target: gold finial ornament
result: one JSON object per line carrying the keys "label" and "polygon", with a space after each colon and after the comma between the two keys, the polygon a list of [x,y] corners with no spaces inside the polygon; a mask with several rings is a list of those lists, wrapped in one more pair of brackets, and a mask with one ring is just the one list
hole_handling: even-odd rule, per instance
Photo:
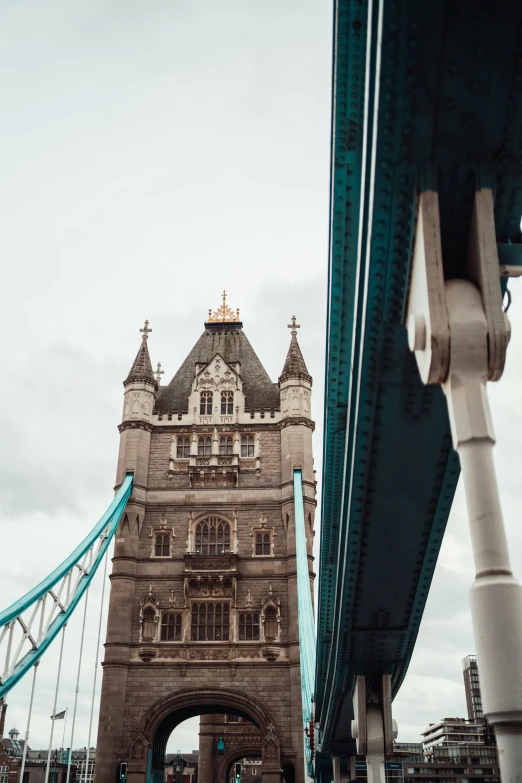
{"label": "gold finial ornament", "polygon": [[223,291],[222,298],[223,296],[223,304],[212,314],[212,309],[209,309],[208,322],[240,322],[240,313],[239,308],[234,312],[226,303],[227,296],[226,291]]}

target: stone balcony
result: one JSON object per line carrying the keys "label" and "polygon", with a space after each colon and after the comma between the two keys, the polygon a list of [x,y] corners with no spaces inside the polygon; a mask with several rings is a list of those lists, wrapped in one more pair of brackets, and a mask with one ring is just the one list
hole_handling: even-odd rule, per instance
{"label": "stone balcony", "polygon": [[237,454],[229,455],[192,456],[184,459],[171,459],[169,465],[169,476],[188,472],[191,486],[237,486],[239,469],[239,458]]}
{"label": "stone balcony", "polygon": [[222,554],[210,555],[195,553],[185,553],[185,573],[204,572],[228,573],[235,574],[237,571],[237,554],[232,552],[225,552]]}

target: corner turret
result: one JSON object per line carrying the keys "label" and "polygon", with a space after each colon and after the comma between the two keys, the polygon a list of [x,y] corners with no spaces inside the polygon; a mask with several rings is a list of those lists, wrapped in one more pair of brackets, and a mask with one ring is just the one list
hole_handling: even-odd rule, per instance
{"label": "corner turret", "polygon": [[142,333],[142,342],[129,374],[124,382],[125,392],[124,401],[123,422],[131,420],[141,420],[150,422],[155,400],[155,396],[158,386],[153,371],[147,344],[148,334],[153,331],[149,327],[149,323],[146,319]]}
{"label": "corner turret", "polygon": [[134,470],[134,484],[135,488],[140,484],[146,485],[148,466],[148,450],[150,446],[150,434],[152,430],[152,417],[157,391],[159,387],[153,371],[147,344],[148,336],[151,330],[146,319],[144,326],[140,331],[142,335],[142,341],[139,350],[129,373],[124,383],[124,404],[122,422],[119,427],[121,436],[117,480],[117,486],[122,481],[127,470]]}
{"label": "corner turret", "polygon": [[301,327],[296,322],[296,318],[292,315],[292,323],[287,326],[291,329],[291,341],[282,372],[279,378],[279,386],[281,394],[281,408],[283,418],[291,416],[310,418],[310,399],[312,383],[312,378],[308,372],[297,338],[297,329]]}

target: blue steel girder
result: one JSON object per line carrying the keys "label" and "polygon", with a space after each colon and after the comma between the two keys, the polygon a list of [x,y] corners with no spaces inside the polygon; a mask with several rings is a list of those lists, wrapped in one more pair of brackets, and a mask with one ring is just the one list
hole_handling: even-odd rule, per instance
{"label": "blue steel girder", "polygon": [[323,490],[318,619],[318,653],[315,707],[324,751],[349,754],[355,750],[349,735],[355,675],[366,674],[370,699],[376,699],[381,673],[391,673],[394,696],[402,683],[413,650],[459,474],[458,461],[451,444],[446,404],[440,387],[423,387],[408,349],[404,323],[418,192],[428,187],[439,190],[442,242],[446,278],[464,276],[473,191],[485,185],[494,189],[496,230],[499,242],[521,244],[520,219],[522,212],[522,3],[506,0],[493,3],[467,0],[441,1],[335,0],[334,9],[331,200]]}

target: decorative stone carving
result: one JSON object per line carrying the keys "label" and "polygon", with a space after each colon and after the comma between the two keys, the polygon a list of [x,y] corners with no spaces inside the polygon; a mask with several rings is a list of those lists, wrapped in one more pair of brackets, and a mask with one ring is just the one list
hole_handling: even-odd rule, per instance
{"label": "decorative stone carving", "polygon": [[280,645],[263,645],[262,650],[262,654],[265,659],[269,662],[274,662],[279,657],[280,653]]}
{"label": "decorative stone carving", "polygon": [[260,649],[243,648],[239,648],[236,654],[238,658],[247,658],[251,659],[260,657]]}
{"label": "decorative stone carving", "polygon": [[178,659],[183,657],[183,651],[180,649],[175,649],[171,650],[160,650],[158,654],[158,659]]}
{"label": "decorative stone carving", "polygon": [[149,662],[156,657],[157,653],[156,649],[151,647],[138,647],[138,653],[141,659],[145,662]]}
{"label": "decorative stone carving", "polygon": [[140,734],[133,743],[131,747],[131,758],[137,760],[141,760],[145,757],[145,752],[148,746],[146,739]]}
{"label": "decorative stone carving", "polygon": [[188,583],[189,589],[189,597],[193,598],[224,597],[232,597],[232,579],[217,576],[213,577],[198,577],[190,579]]}
{"label": "decorative stone carving", "polygon": [[236,564],[237,556],[233,553],[221,555],[185,555],[185,569],[188,571],[218,571],[222,572],[227,571],[236,570]]}
{"label": "decorative stone carving", "polygon": [[189,660],[229,660],[229,649],[208,649],[206,650],[191,650],[189,653]]}

